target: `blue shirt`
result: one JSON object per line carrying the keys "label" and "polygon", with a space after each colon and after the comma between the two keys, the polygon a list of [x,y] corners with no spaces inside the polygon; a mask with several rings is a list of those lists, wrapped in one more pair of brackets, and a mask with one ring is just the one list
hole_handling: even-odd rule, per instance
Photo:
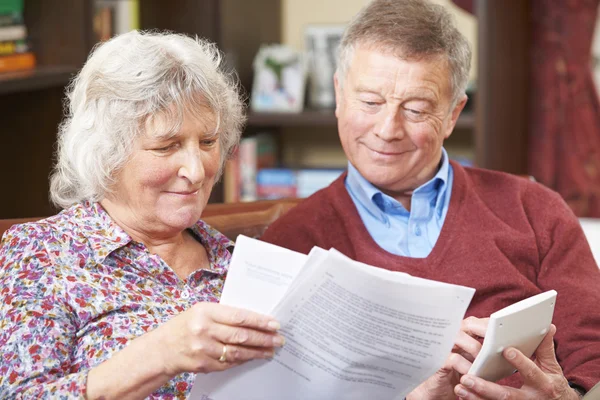
{"label": "blue shirt", "polygon": [[411,208],[410,212],[398,201],[382,192],[364,178],[352,164],[348,163],[348,173],[345,181],[345,185],[351,197],[366,228],[376,243],[385,250],[393,254],[416,258],[423,258],[427,257],[435,245],[440,234],[449,207],[453,178],[453,171],[446,152],[443,148],[441,165],[437,173],[432,179],[415,189],[411,198]]}

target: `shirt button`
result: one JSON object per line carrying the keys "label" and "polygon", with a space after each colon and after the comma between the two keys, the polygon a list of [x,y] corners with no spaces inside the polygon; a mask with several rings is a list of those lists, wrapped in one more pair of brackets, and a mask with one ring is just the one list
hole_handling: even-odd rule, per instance
{"label": "shirt button", "polygon": [[417,236],[421,236],[421,230],[419,226],[417,225],[415,228],[415,233]]}
{"label": "shirt button", "polygon": [[186,299],[187,299],[191,296],[190,295],[189,291],[185,290],[181,292],[181,298]]}

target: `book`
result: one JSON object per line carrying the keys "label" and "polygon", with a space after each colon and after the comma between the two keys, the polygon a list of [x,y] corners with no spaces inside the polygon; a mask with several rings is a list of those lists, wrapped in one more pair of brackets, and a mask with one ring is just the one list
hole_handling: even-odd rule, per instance
{"label": "book", "polygon": [[9,13],[0,13],[0,27],[12,26],[13,25],[23,25],[24,22],[22,13],[18,12],[11,12]]}
{"label": "book", "polygon": [[256,201],[259,197],[257,191],[257,174],[260,169],[267,168],[273,168],[276,164],[276,141],[272,134],[265,133],[260,133],[253,136],[242,138],[234,156],[228,162],[226,166],[224,178],[224,184],[227,191],[225,198],[225,202],[248,201]]}
{"label": "book", "polygon": [[304,198],[308,197],[318,191],[328,186],[342,174],[346,169],[336,169],[301,169],[296,172],[297,192],[297,197]]}
{"label": "book", "polygon": [[291,169],[280,168],[264,169],[259,170],[256,176],[257,192],[258,199],[271,199],[292,198],[297,197],[297,184],[295,171]]}
{"label": "book", "polygon": [[239,146],[238,146],[231,157],[226,163],[223,175],[224,199],[225,204],[226,203],[240,202],[240,171]]}
{"label": "book", "polygon": [[10,72],[14,71],[30,69],[34,68],[36,64],[36,60],[34,54],[30,52],[5,56],[0,57],[0,72]]}
{"label": "book", "polygon": [[27,41],[23,39],[8,41],[0,41],[0,56],[16,54],[29,52],[31,49]]}
{"label": "book", "polygon": [[24,9],[24,0],[0,0],[0,14],[22,14]]}
{"label": "book", "polygon": [[211,399],[216,400],[235,399],[256,400],[303,399],[320,400],[341,398],[364,399],[401,399],[441,367],[449,354],[475,289],[413,277],[405,273],[389,271],[355,261],[332,249],[328,251],[314,247],[309,256],[240,235],[237,239],[220,303],[273,315],[281,324],[280,332],[286,339],[286,345],[276,351],[272,360],[254,360],[227,371],[197,375],[189,400]]}
{"label": "book", "polygon": [[5,41],[21,40],[27,38],[27,30],[25,25],[12,25],[10,26],[6,26],[0,27],[0,42]]}
{"label": "book", "polygon": [[95,0],[94,5],[93,27],[96,38],[100,41],[105,41],[116,35],[129,32],[140,28],[139,17],[139,0]]}

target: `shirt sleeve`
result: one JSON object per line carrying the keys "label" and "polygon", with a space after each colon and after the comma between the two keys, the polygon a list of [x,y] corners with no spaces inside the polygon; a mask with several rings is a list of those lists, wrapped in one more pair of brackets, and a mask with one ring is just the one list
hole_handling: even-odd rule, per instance
{"label": "shirt sleeve", "polygon": [[47,399],[51,398],[72,399],[85,399],[87,375],[88,370],[81,370],[73,363],[72,352],[75,347],[77,327],[75,316],[66,299],[68,295],[52,263],[50,255],[44,247],[44,233],[30,225],[17,226],[6,232],[0,245],[0,399]]}

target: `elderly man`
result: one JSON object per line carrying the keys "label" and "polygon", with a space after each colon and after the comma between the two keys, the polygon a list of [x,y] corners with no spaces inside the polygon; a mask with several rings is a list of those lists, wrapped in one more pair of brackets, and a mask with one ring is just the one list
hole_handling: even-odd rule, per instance
{"label": "elderly man", "polygon": [[[577,219],[557,194],[538,184],[505,173],[463,167],[449,159],[442,142],[450,136],[467,99],[465,93],[471,54],[468,44],[441,6],[418,0],[374,0],[362,10],[350,24],[341,42],[339,66],[335,76],[339,137],[349,161],[347,173],[327,188],[313,195],[271,226],[264,235],[263,240],[306,253],[314,246],[337,249],[352,258],[388,269],[402,271],[421,277],[473,287],[477,290],[453,352],[444,367],[411,394],[415,398],[479,398],[576,399],[600,379],[600,275]],[[499,382],[488,382],[466,374],[481,345],[473,337],[484,336],[488,316],[496,310],[551,288],[558,291],[553,327],[537,350],[534,362],[512,348],[505,349],[503,355],[521,372]]]}

